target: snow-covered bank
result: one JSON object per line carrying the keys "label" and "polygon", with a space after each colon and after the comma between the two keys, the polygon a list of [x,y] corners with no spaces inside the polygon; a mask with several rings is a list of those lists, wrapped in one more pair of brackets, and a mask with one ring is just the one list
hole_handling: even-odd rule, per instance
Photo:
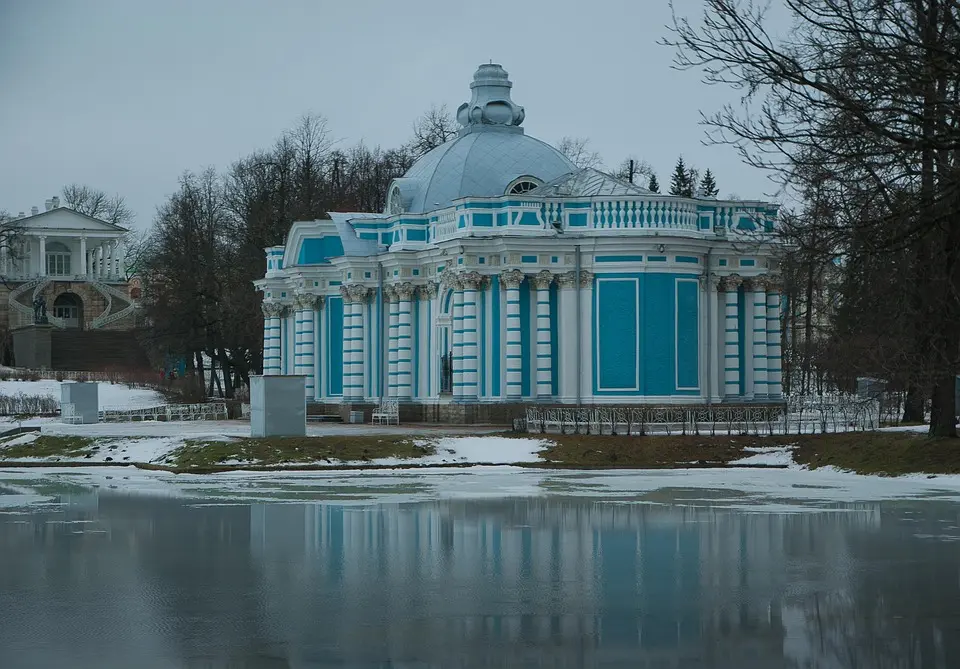
{"label": "snow-covered bank", "polygon": [[813,471],[789,469],[712,469],[635,471],[625,470],[591,471],[528,469],[508,466],[490,466],[465,469],[365,470],[321,472],[235,472],[205,475],[177,474],[132,468],[59,468],[0,470],[0,493],[5,488],[14,494],[0,494],[0,506],[21,507],[50,500],[50,485],[59,485],[137,494],[194,498],[200,503],[302,502],[309,503],[328,501],[340,504],[359,505],[453,499],[545,497],[551,496],[593,498],[604,503],[633,503],[667,505],[675,507],[693,506],[761,512],[799,512],[836,510],[836,505],[896,500],[932,500],[960,502],[960,476],[909,476],[890,478],[857,475],[822,469]]}

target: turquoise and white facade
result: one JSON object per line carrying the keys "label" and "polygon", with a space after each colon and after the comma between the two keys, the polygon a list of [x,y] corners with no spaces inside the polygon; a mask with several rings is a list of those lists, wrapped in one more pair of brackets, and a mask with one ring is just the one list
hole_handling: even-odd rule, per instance
{"label": "turquoise and white facade", "polygon": [[782,397],[780,297],[774,262],[776,206],[763,202],[684,198],[655,194],[592,169],[579,170],[551,146],[523,134],[524,110],[510,99],[511,84],[500,65],[480,65],[472,84],[472,99],[458,110],[459,136],[430,152],[391,184],[385,213],[330,213],[330,219],[293,223],[285,246],[267,249],[267,273],[256,285],[264,294],[264,373],[306,375],[308,401],[362,405],[393,397],[412,404],[540,402],[562,404],[661,404],[777,401]]}

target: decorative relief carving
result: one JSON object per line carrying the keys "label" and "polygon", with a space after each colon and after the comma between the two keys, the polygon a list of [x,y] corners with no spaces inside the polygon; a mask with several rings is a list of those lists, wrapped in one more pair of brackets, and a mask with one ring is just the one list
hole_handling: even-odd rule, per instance
{"label": "decorative relief carving", "polygon": [[285,311],[285,307],[283,304],[276,302],[263,302],[261,306],[262,311],[265,318],[279,318],[283,316]]}
{"label": "decorative relief carving", "polygon": [[747,278],[744,281],[744,289],[751,292],[765,292],[768,284],[766,277],[761,275]]}
{"label": "decorative relief carving", "polygon": [[371,293],[370,289],[362,285],[354,284],[348,287],[348,290],[352,301],[356,303],[365,303],[368,299]]}
{"label": "decorative relief carving", "polygon": [[339,289],[341,296],[345,304],[350,303],[352,300],[347,286],[341,285]]}
{"label": "decorative relief carving", "polygon": [[442,285],[457,290],[461,289],[462,287],[458,274],[451,269],[446,269],[441,273],[440,280]]}
{"label": "decorative relief carving", "polygon": [[556,281],[560,288],[569,288],[574,287],[576,280],[576,273],[571,271],[556,275]]}
{"label": "decorative relief carving", "polygon": [[383,301],[386,303],[390,303],[398,299],[395,286],[388,284],[383,286]]}
{"label": "decorative relief carving", "polygon": [[593,282],[594,276],[593,272],[586,270],[581,270],[580,275],[580,287],[586,287],[591,286]]}

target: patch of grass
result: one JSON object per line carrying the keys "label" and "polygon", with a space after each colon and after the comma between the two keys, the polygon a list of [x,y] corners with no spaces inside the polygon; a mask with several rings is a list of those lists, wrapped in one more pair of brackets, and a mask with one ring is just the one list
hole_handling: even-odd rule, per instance
{"label": "patch of grass", "polygon": [[931,438],[922,433],[900,432],[868,432],[864,433],[843,433],[823,435],[805,435],[793,438],[798,446],[793,458],[798,462],[812,468],[828,465],[862,474],[889,475],[916,474],[960,474],[960,439]]}
{"label": "patch of grass", "polygon": [[29,443],[4,447],[0,447],[0,457],[4,460],[15,460],[19,458],[29,458],[63,456],[75,457],[84,455],[94,447],[95,443],[93,438],[78,436],[67,436],[41,435]]}
{"label": "patch of grass", "polygon": [[183,469],[214,466],[232,460],[268,465],[291,463],[305,463],[317,461],[335,464],[339,461],[367,461],[385,457],[416,458],[435,453],[432,445],[417,446],[411,436],[366,435],[362,436],[245,438],[226,441],[190,440],[169,455],[164,464]]}
{"label": "patch of grass", "polygon": [[657,468],[715,466],[723,466],[731,461],[752,455],[743,449],[748,446],[763,446],[767,447],[784,446],[795,443],[796,439],[791,437],[665,435],[646,436],[578,435],[542,435],[554,443],[541,452],[542,457],[550,463],[566,466],[636,468]]}

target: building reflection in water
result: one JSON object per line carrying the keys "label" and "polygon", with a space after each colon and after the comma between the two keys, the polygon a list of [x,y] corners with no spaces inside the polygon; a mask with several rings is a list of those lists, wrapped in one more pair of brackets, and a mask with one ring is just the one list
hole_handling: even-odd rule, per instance
{"label": "building reflection in water", "polygon": [[61,498],[62,505],[24,515],[0,515],[0,666],[172,666],[291,667],[346,666],[396,667],[513,665],[565,666],[847,667],[960,667],[960,636],[950,623],[960,618],[960,543],[919,539],[957,526],[956,508],[948,504],[884,503],[785,514],[723,507],[732,501],[718,493],[674,491],[662,504],[630,504],[571,498],[453,501],[401,504],[205,504],[199,501],[102,493]]}

